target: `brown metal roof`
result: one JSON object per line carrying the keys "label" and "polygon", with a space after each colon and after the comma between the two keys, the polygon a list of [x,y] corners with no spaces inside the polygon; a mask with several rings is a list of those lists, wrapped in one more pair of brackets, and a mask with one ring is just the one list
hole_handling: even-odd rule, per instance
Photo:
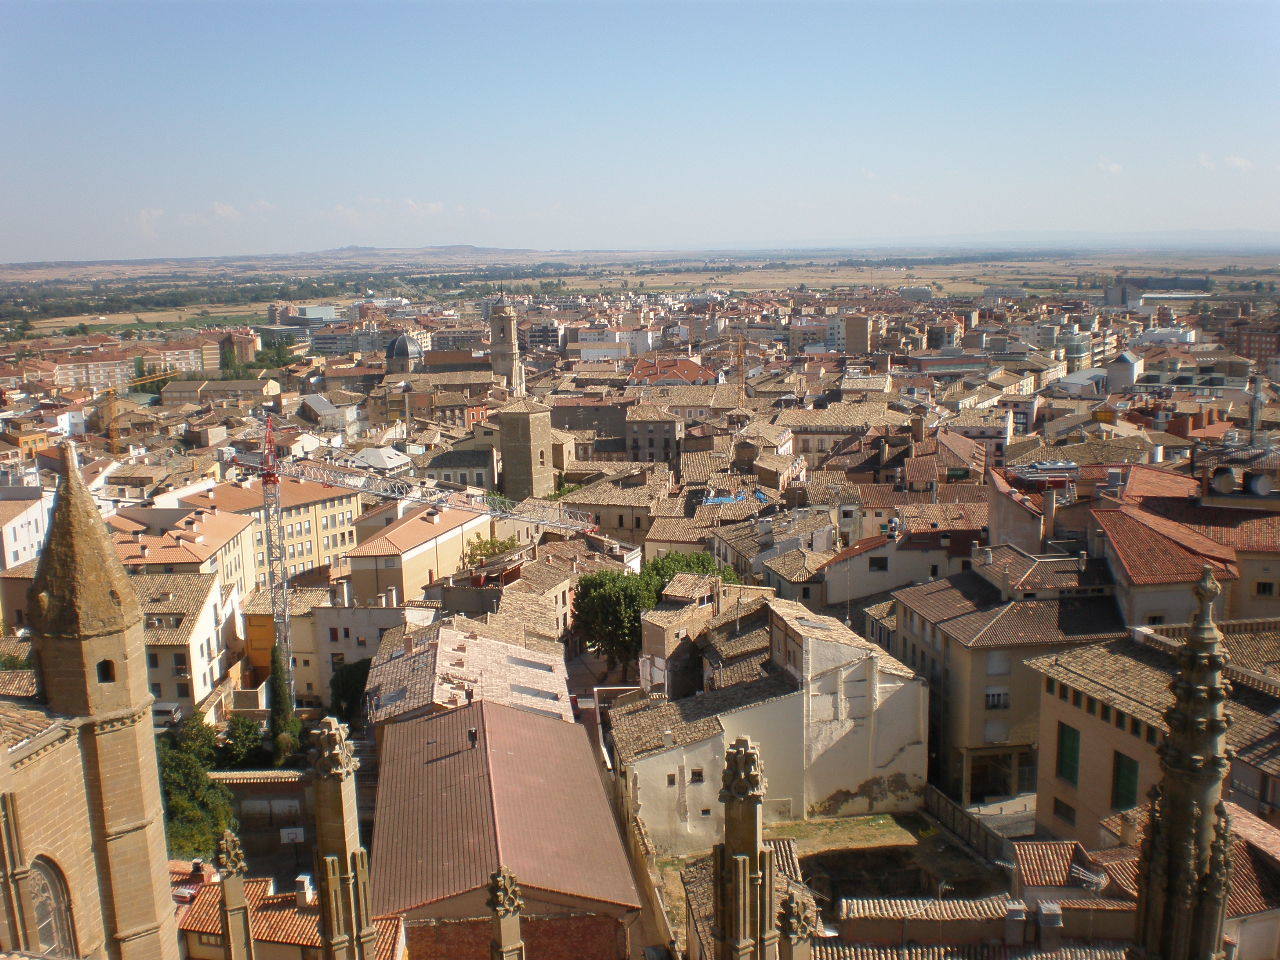
{"label": "brown metal roof", "polygon": [[[382,747],[371,877],[374,915],[399,913],[486,886],[499,865],[509,868],[526,891],[541,889],[627,908],[639,908],[639,899],[583,726],[480,700],[468,706],[386,727]],[[477,746],[470,747],[468,730],[477,730]]]}

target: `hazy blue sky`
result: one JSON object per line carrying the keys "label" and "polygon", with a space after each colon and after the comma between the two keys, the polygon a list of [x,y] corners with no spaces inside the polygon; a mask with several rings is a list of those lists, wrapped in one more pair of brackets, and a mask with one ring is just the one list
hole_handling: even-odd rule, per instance
{"label": "hazy blue sky", "polygon": [[1280,229],[1280,3],[1076,2],[742,2],[615,0],[434,3],[27,2],[0,0],[0,261],[307,251],[344,245],[410,246],[453,243],[539,247],[806,246],[976,234]]}

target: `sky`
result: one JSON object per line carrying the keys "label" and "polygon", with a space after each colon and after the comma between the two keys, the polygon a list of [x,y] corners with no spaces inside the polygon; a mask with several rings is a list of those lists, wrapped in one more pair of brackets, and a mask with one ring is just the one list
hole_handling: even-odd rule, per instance
{"label": "sky", "polygon": [[0,0],[0,262],[281,253],[348,246],[411,247],[452,244],[547,249],[795,248],[983,238],[1037,240],[1126,235],[1280,236],[1280,2],[886,0],[882,2],[644,0],[291,3],[177,0],[149,3]]}

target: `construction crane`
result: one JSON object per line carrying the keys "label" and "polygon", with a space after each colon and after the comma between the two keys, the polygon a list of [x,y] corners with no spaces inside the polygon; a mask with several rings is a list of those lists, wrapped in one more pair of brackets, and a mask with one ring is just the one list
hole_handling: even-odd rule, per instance
{"label": "construction crane", "polygon": [[160,371],[152,371],[107,388],[95,395],[95,399],[102,398],[99,410],[99,421],[105,424],[109,450],[114,453],[118,446],[118,428],[115,423],[118,412],[119,392],[130,388],[171,378],[175,375],[176,371],[168,369]]}
{"label": "construction crane", "polygon": [[294,691],[294,670],[290,629],[288,573],[285,564],[284,528],[281,501],[281,479],[285,477],[438,509],[452,508],[500,519],[512,519],[570,532],[593,532],[597,527],[593,514],[572,510],[559,503],[519,503],[497,495],[469,494],[464,491],[425,487],[420,481],[385,478],[351,472],[313,461],[282,463],[276,457],[274,416],[268,415],[263,430],[261,460],[257,464],[236,459],[235,466],[258,474],[262,482],[268,583],[276,632],[276,642],[287,676],[291,698]]}

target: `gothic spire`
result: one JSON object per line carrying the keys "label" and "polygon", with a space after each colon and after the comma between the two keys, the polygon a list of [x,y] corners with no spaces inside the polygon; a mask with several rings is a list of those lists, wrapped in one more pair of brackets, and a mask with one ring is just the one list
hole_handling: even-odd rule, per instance
{"label": "gothic spire", "polygon": [[34,631],[41,636],[60,639],[83,640],[126,630],[142,619],[141,608],[98,509],[81,476],[73,443],[67,442],[61,446],[63,475],[45,544],[39,560],[31,590],[31,607]]}
{"label": "gothic spire", "polygon": [[1230,866],[1231,825],[1223,800],[1223,783],[1230,764],[1226,740],[1230,719],[1224,707],[1231,688],[1223,675],[1226,662],[1221,633],[1214,622],[1212,604],[1222,590],[1207,565],[1195,589],[1199,606],[1189,635],[1177,652],[1178,671],[1170,686],[1175,702],[1163,713],[1169,732],[1159,750],[1162,780],[1154,792],[1139,868],[1139,893],[1136,955],[1161,960],[1213,960],[1223,955],[1223,927]]}
{"label": "gothic spire", "polygon": [[714,925],[713,936],[717,944],[715,960],[774,960],[779,937],[774,906],[775,871],[772,849],[764,843],[762,809],[767,787],[758,750],[747,738],[738,738],[726,751],[720,800],[724,807],[724,840],[713,848],[714,889],[713,894]]}

